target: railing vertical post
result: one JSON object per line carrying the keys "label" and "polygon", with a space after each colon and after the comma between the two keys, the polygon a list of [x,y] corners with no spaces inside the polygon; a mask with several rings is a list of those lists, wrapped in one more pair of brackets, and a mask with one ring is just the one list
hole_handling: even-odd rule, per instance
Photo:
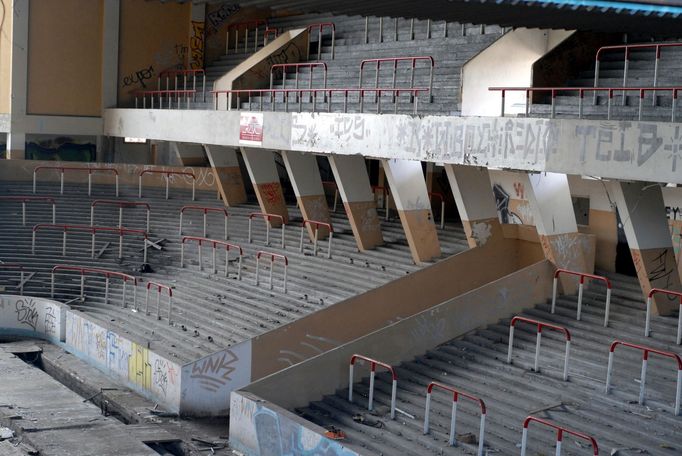
{"label": "railing vertical post", "polygon": [[60,173],[60,194],[63,195],[64,187],[64,170],[62,169]]}
{"label": "railing vertical post", "polygon": [[606,303],[605,308],[604,327],[608,327],[609,321],[610,310],[611,292],[612,291],[610,287],[607,287]]}
{"label": "railing vertical post", "polygon": [[269,276],[269,287],[272,291],[273,287],[273,278],[274,260],[274,256],[271,256],[271,262]]}
{"label": "railing vertical post", "polygon": [[198,258],[199,262],[200,270],[203,271],[203,267],[202,248],[202,242],[201,239],[198,243]]}
{"label": "railing vertical post", "polygon": [[[62,255],[62,256],[66,256],[66,245],[67,231],[65,227],[64,229],[63,236]],[[93,235],[93,240],[94,238],[94,233]],[[93,242],[94,244],[94,241]],[[94,258],[94,255],[93,256]]]}
{"label": "railing vertical post", "polygon": [[119,206],[119,222],[118,227],[121,228],[123,227],[122,223],[123,213],[123,206]]}
{"label": "railing vertical post", "polygon": [[52,223],[55,224],[56,224],[56,204],[53,200],[52,207]]}
{"label": "railing vertical post", "polygon": [[369,390],[369,397],[368,410],[371,411],[373,410],[374,387],[375,381],[375,364],[371,363],[370,381]]}
{"label": "railing vertical post", "polygon": [[485,412],[481,414],[481,416],[479,434],[479,444],[478,449],[477,456],[483,456],[484,444],[484,438],[485,426],[486,418],[486,414]]}
{"label": "railing vertical post", "polygon": [[206,237],[207,235],[207,213],[206,209],[204,209],[203,214],[203,237]]}
{"label": "railing vertical post", "polygon": [[229,247],[226,247],[225,252],[225,271],[224,275],[227,279],[229,272]]}
{"label": "railing vertical post", "polygon": [[[330,259],[331,259],[332,253],[332,240],[333,232],[331,231],[329,231],[328,238],[328,251],[327,258]],[[680,322],[682,323],[682,315],[680,318]]]}
{"label": "railing vertical post", "polygon": [[584,276],[581,276],[580,281],[578,294],[577,309],[577,316],[576,320],[580,321],[581,319],[582,300],[583,296],[584,284]]}
{"label": "railing vertical post", "polygon": [[570,339],[566,341],[565,352],[564,370],[563,373],[563,380],[566,381],[568,380],[568,369],[569,365],[570,347],[571,343]]}
{"label": "railing vertical post", "polygon": [[380,17],[379,20],[379,43],[383,43],[383,17]]}
{"label": "railing vertical post", "polygon": [[431,393],[427,388],[427,391],[425,403],[424,421],[423,430],[423,434],[426,435],[429,433],[429,419],[430,409],[431,397]]}
{"label": "railing vertical post", "polygon": [[180,267],[183,268],[184,266],[184,242],[181,242],[181,256]]}
{"label": "railing vertical post", "polygon": [[287,270],[288,266],[286,258],[285,261],[284,267],[283,282],[283,290],[286,295],[287,292]]}
{"label": "railing vertical post", "polygon": [[81,282],[80,280],[81,286],[81,292],[80,296],[81,300],[84,300],[85,277],[85,274],[82,270],[81,273]]}
{"label": "railing vertical post", "polygon": [[542,331],[542,327],[540,326],[539,325],[538,330],[536,337],[536,346],[534,362],[534,369],[533,369],[537,374],[539,371],[539,359],[541,343]]}
{"label": "railing vertical post", "polygon": [[521,449],[521,456],[525,456],[526,452],[527,442],[528,429],[525,425],[523,428],[522,434]]}
{"label": "railing vertical post", "polygon": [[109,276],[107,273],[105,276],[105,305],[109,304],[108,303],[109,287]]}
{"label": "railing vertical post", "polygon": [[24,272],[23,267],[20,271],[20,287],[19,285],[20,291],[20,295],[23,296],[24,284]]}
{"label": "railing vertical post", "polygon": [[[655,48],[656,55],[654,68],[653,87],[657,87],[658,74],[659,70],[659,64],[661,52],[661,47],[657,45]],[[654,89],[652,99],[652,106],[657,106],[657,95]]]}
{"label": "railing vertical post", "polygon": [[147,286],[146,290],[145,307],[145,314],[149,314],[148,310],[149,300],[149,286]]}
{"label": "railing vertical post", "polygon": [[88,171],[88,196],[91,196],[92,178],[92,172],[90,171]]}
{"label": "railing vertical post", "polygon": [[24,201],[22,201],[22,225],[25,226],[26,224],[26,202]]}
{"label": "railing vertical post", "polygon": [[165,174],[165,184],[166,189],[165,194],[165,199],[168,200],[169,198],[169,175],[167,174]]}
{"label": "railing vertical post", "polygon": [[214,274],[217,273],[216,254],[216,245],[214,242],[212,245],[212,254],[213,272]]}
{"label": "railing vertical post", "polygon": [[612,89],[608,89],[607,104],[607,120],[611,120],[611,112],[613,93],[614,92]]}
{"label": "railing vertical post", "polygon": [[[646,305],[645,329],[644,336],[649,338],[650,334],[650,325],[651,311],[652,297],[650,294],[647,298]],[[680,318],[682,319],[682,313]],[[679,335],[679,331],[678,329],[678,333]],[[682,308],[682,303],[681,306]]]}
{"label": "railing vertical post", "polygon": [[35,228],[32,232],[32,255],[35,255],[35,247],[36,233]]}
{"label": "railing vertical post", "polygon": [[36,171],[34,168],[33,175],[33,194],[37,193],[36,192]]}
{"label": "railing vertical post", "polygon": [[512,359],[513,345],[514,335],[514,331],[515,329],[513,325],[510,325],[509,332],[508,352],[507,359],[507,363],[511,365]]}
{"label": "railing vertical post", "polygon": [[157,320],[159,320],[161,319],[160,314],[160,299],[161,293],[159,288],[157,291]]}
{"label": "railing vertical post", "polygon": [[[623,87],[627,86],[628,73],[629,67],[629,48],[626,47],[625,50],[624,70],[623,77]],[[626,93],[624,90],[622,93],[623,100],[622,101],[622,105],[626,107]]]}
{"label": "railing vertical post", "polygon": [[252,241],[252,219],[250,216],[248,223],[248,243],[251,243]]}
{"label": "railing vertical post", "polygon": [[138,177],[138,198],[142,198],[142,176],[141,173]]}
{"label": "railing vertical post", "polygon": [[256,257],[256,264],[255,283],[257,287],[259,284],[259,269],[260,257],[258,254]]}
{"label": "railing vertical post", "polygon": [[642,360],[642,364],[640,382],[640,388],[638,402],[640,405],[644,405],[645,399],[645,393],[646,379],[648,360],[648,351],[644,351],[644,354]]}
{"label": "railing vertical post", "polygon": [[[642,121],[643,100],[644,96],[644,90],[640,88],[639,92],[638,111],[638,121]],[[654,90],[653,92],[655,96],[656,91]]]}
{"label": "railing vertical post", "polygon": [[369,31],[368,32],[369,24],[369,17],[365,17],[365,24],[364,43],[367,44],[368,44]]}
{"label": "railing vertical post", "polygon": [[[123,286],[121,307],[124,308],[126,308],[126,300],[125,302],[126,294],[127,281],[128,280],[124,279]],[[133,284],[135,292],[136,290],[136,285],[134,280]],[[134,305],[133,307],[135,307],[135,302]]]}
{"label": "railing vertical post", "polygon": [[147,263],[147,254],[148,250],[147,245],[147,237],[145,236],[143,240],[144,247],[143,248],[143,262],[146,263]]}
{"label": "railing vertical post", "polygon": [[[593,87],[596,88],[598,87],[599,74],[600,66],[599,53],[598,51],[595,60],[595,70],[594,83]],[[597,91],[595,90],[593,94],[593,104],[596,105],[597,103]]]}
{"label": "railing vertical post", "polygon": [[680,416],[680,408],[682,397],[682,370],[678,366],[677,377],[676,393],[675,406],[675,411],[674,409],[675,416]]}
{"label": "railing vertical post", "polygon": [[610,393],[610,388],[612,372],[613,364],[614,352],[610,350],[609,354],[607,368],[607,373],[605,385],[605,393],[608,394]]}
{"label": "railing vertical post", "polygon": [[54,269],[51,273],[51,280],[50,297],[53,298],[54,298],[55,280],[55,274]]}
{"label": "railing vertical post", "polygon": [[169,305],[168,324],[171,325],[172,306],[172,295],[169,295],[168,305]]}
{"label": "railing vertical post", "polygon": [[354,365],[351,363],[349,366],[349,382],[348,401],[352,403],[353,397],[353,383],[354,377],[353,373],[354,369]]}
{"label": "railing vertical post", "polygon": [[501,117],[504,117],[505,115],[505,89],[501,90]]}
{"label": "railing vertical post", "polygon": [[583,104],[584,92],[585,91],[581,90],[579,92],[579,103],[578,107],[579,111],[579,115],[578,118],[581,119],[583,118]]}

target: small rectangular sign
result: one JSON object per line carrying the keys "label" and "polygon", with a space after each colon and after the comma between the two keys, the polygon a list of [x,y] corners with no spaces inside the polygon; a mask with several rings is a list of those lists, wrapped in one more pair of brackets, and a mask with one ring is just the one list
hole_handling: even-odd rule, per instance
{"label": "small rectangular sign", "polygon": [[263,135],[263,113],[242,112],[240,116],[240,129],[239,140],[240,144],[253,145],[259,146],[262,145]]}

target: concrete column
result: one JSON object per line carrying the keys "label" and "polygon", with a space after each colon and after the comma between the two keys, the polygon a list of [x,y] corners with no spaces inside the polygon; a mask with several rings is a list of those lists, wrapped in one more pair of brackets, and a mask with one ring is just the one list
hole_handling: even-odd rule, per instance
{"label": "concrete column", "polygon": [[481,247],[492,241],[503,239],[502,229],[497,212],[496,202],[490,184],[490,176],[487,168],[480,168],[469,166],[445,164],[445,168],[470,247]]}
{"label": "concrete column", "polygon": [[203,166],[206,162],[206,155],[203,147],[201,144],[189,143],[183,143],[171,142],[170,145],[171,152],[182,166]]}
{"label": "concrete column", "polygon": [[14,131],[7,134],[7,142],[6,146],[7,154],[7,159],[25,159],[26,134]]}
{"label": "concrete column", "polygon": [[[297,198],[298,204],[304,219],[313,220],[327,223],[331,223],[331,220],[317,161],[315,155],[292,151],[283,151],[282,154],[287,171],[290,178]],[[322,239],[326,238],[328,234],[328,229],[320,226],[318,234],[318,239]],[[315,231],[314,227],[308,225],[308,233],[311,239],[314,239]]]}
{"label": "concrete column", "polygon": [[12,42],[11,69],[11,98],[10,111],[11,117],[10,130],[7,141],[7,159],[25,159],[25,149],[26,133],[24,123],[26,115],[27,103],[28,57],[29,0],[14,0],[12,10],[5,13],[12,16],[11,38]]}
{"label": "concrete column", "polygon": [[233,206],[246,203],[247,197],[242,174],[240,168],[236,150],[228,147],[212,145],[204,145],[204,150],[208,158],[214,173],[218,190],[223,200],[227,206]]}
{"label": "concrete column", "polygon": [[425,180],[420,161],[391,159],[381,161],[391,190],[391,194],[402,223],[414,261],[418,263],[429,261],[441,254],[440,247]]}
{"label": "concrete column", "polygon": [[[546,257],[559,268],[591,273],[594,269],[594,249],[589,237],[578,232],[567,176],[564,174],[548,173],[527,174],[519,172],[519,181],[523,186],[531,207],[543,250]],[[572,281],[564,280],[563,282],[566,292],[574,288],[570,285]]]}
{"label": "concrete column", "polygon": [[[288,212],[284,198],[282,187],[277,170],[276,165],[272,151],[261,149],[241,148],[242,154],[262,212],[267,213],[281,215],[284,219],[288,224]],[[272,226],[275,227],[280,225],[273,221]]]}
{"label": "concrete column", "polygon": [[336,182],[358,246],[361,251],[369,250],[383,243],[380,223],[376,208],[376,204],[370,183],[364,158],[358,155],[329,155],[329,162]]}
{"label": "concrete column", "polygon": [[[120,11],[120,0],[103,0],[103,18],[102,22],[103,26],[102,37],[102,72],[101,109],[113,108],[117,107],[118,75],[119,33]],[[97,141],[96,162],[104,162],[107,155],[110,155],[109,147],[111,140],[103,136],[98,136]]]}
{"label": "concrete column", "polygon": [[[682,289],[666,215],[661,186],[647,182],[614,182],[610,182],[610,196],[616,203],[631,252],[636,271],[645,297],[653,287],[678,291]],[[656,314],[669,315],[678,308],[679,300],[671,300],[664,296],[655,296],[653,309]]]}

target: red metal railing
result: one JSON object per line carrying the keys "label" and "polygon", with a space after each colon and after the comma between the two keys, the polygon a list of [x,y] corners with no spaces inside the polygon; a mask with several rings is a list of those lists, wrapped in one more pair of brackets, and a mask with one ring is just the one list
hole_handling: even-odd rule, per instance
{"label": "red metal railing", "polygon": [[[327,88],[327,76],[328,72],[326,63],[322,62],[305,62],[303,63],[288,63],[272,65],[270,71],[270,90],[274,89],[274,84],[275,72],[279,70],[282,74],[282,88],[286,90],[287,69],[293,69],[295,76],[295,84],[294,89],[299,89],[299,70],[306,67],[309,71],[308,78],[308,90],[313,89],[314,68],[321,68],[323,76],[323,88]],[[297,94],[297,98],[299,105],[299,111],[302,109],[302,94]],[[309,92],[308,96],[309,102],[312,101],[313,94]]]}
{"label": "red metal railing", "polygon": [[[206,102],[206,75],[204,69],[172,69],[168,70],[165,70],[160,73],[157,80],[158,90],[189,90],[193,91],[192,97],[192,101],[196,101],[197,81],[197,77],[201,77],[201,87],[202,101]],[[162,82],[165,78],[165,88],[162,88]],[[171,77],[173,81],[173,88],[171,89]],[[177,86],[181,80],[181,87]],[[187,84],[191,81],[190,87]]]}
{"label": "red metal railing", "polygon": [[319,237],[319,228],[322,227],[326,228],[328,233],[328,247],[327,258],[331,258],[332,250],[332,246],[333,228],[331,223],[324,222],[312,220],[304,219],[301,225],[300,244],[299,248],[300,252],[303,252],[304,236],[305,229],[307,225],[314,227],[313,250],[313,255],[316,256]]}
{"label": "red metal railing", "polygon": [[374,387],[376,366],[380,366],[385,368],[391,373],[392,381],[391,408],[391,419],[395,419],[397,386],[397,376],[394,368],[389,364],[358,354],[351,355],[349,366],[349,386],[348,401],[353,402],[354,366],[356,360],[359,359],[366,361],[370,364],[370,380],[369,393],[368,410],[372,411],[373,407]]}
{"label": "red metal railing", "polygon": [[270,27],[266,28],[263,34],[264,36],[264,41],[263,46],[267,46],[267,45],[269,41],[269,37],[274,34],[274,39],[276,39],[279,35],[279,30],[275,28],[268,28]]}
{"label": "red metal railing", "polygon": [[234,30],[234,53],[238,53],[239,43],[239,33],[240,29],[244,29],[244,52],[248,54],[249,34],[249,30],[253,29],[255,34],[254,39],[254,52],[256,52],[258,48],[258,32],[260,27],[263,26],[267,31],[268,27],[268,20],[256,19],[252,20],[244,21],[228,25],[226,35],[226,54],[229,54],[230,48],[230,33]]}
{"label": "red metal railing", "polygon": [[333,188],[334,190],[334,201],[333,205],[332,212],[336,212],[337,208],[337,203],[339,195],[338,187],[336,183],[333,181],[322,181],[323,188],[325,189],[325,196],[326,194],[326,188]]}
{"label": "red metal railing", "polygon": [[38,166],[34,168],[33,175],[33,193],[36,194],[36,177],[39,170],[60,170],[60,194],[63,195],[64,187],[64,175],[65,171],[86,172],[88,173],[88,196],[91,196],[92,178],[92,173],[97,172],[109,172],[115,174],[116,194],[117,198],[119,195],[119,174],[117,169],[110,167],[104,167],[100,166],[96,167],[82,167],[60,166]]}
{"label": "red metal railing", "polygon": [[414,88],[415,74],[416,66],[417,62],[424,61],[429,64],[429,80],[428,91],[432,95],[433,87],[433,79],[435,64],[433,57],[429,56],[412,56],[409,57],[375,58],[362,60],[360,64],[359,84],[358,87],[363,89],[363,82],[364,68],[366,64],[375,64],[375,70],[374,87],[376,90],[379,86],[380,71],[382,63],[388,62],[392,63],[392,88],[396,89],[398,66],[400,62],[410,62],[410,79],[409,88]]}
{"label": "red metal railing", "polygon": [[677,329],[676,344],[680,346],[682,339],[682,292],[668,290],[656,288],[653,288],[648,294],[647,298],[646,309],[645,332],[645,337],[650,337],[650,323],[651,315],[652,299],[655,294],[662,294],[679,298],[680,302],[679,307],[678,324]]}
{"label": "red metal railing", "polygon": [[329,30],[331,34],[331,59],[333,60],[335,56],[335,24],[331,22],[321,22],[323,23],[310,24],[307,28],[308,32],[307,49],[307,60],[310,60],[310,50],[311,36],[314,31],[318,31],[318,43],[317,58],[318,62],[321,58],[322,44],[322,38],[324,30]]}
{"label": "red metal railing", "polygon": [[233,249],[237,250],[239,255],[237,279],[241,281],[241,275],[243,252],[242,248],[238,245],[224,241],[192,236],[182,237],[181,248],[181,268],[184,267],[184,246],[186,242],[194,241],[198,243],[198,259],[200,267],[200,270],[203,270],[203,262],[202,247],[204,243],[212,245],[212,254],[213,274],[217,273],[216,252],[217,246],[223,246],[225,249],[225,271],[224,276],[228,278],[229,270],[229,251]]}
{"label": "red metal railing", "polygon": [[599,456],[599,450],[597,442],[594,438],[586,434],[569,429],[552,423],[546,420],[532,416],[528,416],[524,421],[523,426],[521,449],[521,456],[525,456],[526,453],[528,429],[530,423],[534,421],[540,424],[551,428],[557,431],[556,444],[556,455],[561,455],[561,448],[564,434],[568,434],[588,442],[591,445],[594,456]]}
{"label": "red metal railing", "polygon": [[35,196],[0,196],[0,201],[16,201],[22,203],[22,225],[25,226],[26,224],[26,202],[46,202],[52,204],[52,224],[56,223],[56,204],[55,200],[51,197]]}
{"label": "red metal railing", "polygon": [[161,174],[165,176],[166,192],[165,197],[168,201],[169,195],[169,183],[171,175],[178,175],[187,176],[192,178],[192,200],[195,201],[195,194],[196,178],[195,173],[178,171],[162,170],[145,169],[139,173],[138,186],[138,197],[142,199],[142,176],[146,174]]}
{"label": "red metal railing", "polygon": [[609,319],[611,295],[612,288],[610,280],[606,277],[582,272],[572,271],[565,269],[557,269],[554,275],[553,284],[553,291],[552,298],[551,313],[555,314],[556,301],[558,285],[558,278],[560,274],[574,275],[580,277],[577,307],[577,321],[581,320],[582,302],[585,278],[588,278],[601,281],[605,283],[607,289],[605,307],[604,327],[608,327]]}
{"label": "red metal railing", "polygon": [[270,246],[270,230],[272,218],[273,219],[279,220],[281,224],[281,248],[285,248],[285,221],[283,216],[277,214],[259,213],[249,213],[248,238],[248,242],[252,244],[252,218],[263,218],[266,222],[266,245]]}
{"label": "red metal railing", "polygon": [[16,263],[0,263],[0,269],[15,270],[19,270],[20,274],[20,279],[19,284],[17,287],[19,290],[19,294],[23,297],[23,289],[25,281],[25,270],[22,264]]}
{"label": "red metal railing", "polygon": [[524,317],[515,316],[511,319],[509,330],[509,338],[507,363],[511,365],[512,359],[514,332],[516,323],[521,322],[529,323],[535,325],[537,329],[536,344],[534,363],[534,371],[539,373],[539,358],[541,342],[541,338],[543,327],[564,333],[566,342],[565,349],[565,354],[563,376],[564,381],[568,380],[569,357],[571,341],[571,336],[569,330],[564,327]]}
{"label": "red metal railing", "polygon": [[207,234],[207,214],[210,212],[216,212],[224,214],[224,239],[227,240],[228,238],[228,219],[229,215],[227,210],[224,208],[208,207],[204,206],[188,205],[181,208],[180,212],[179,235],[182,236],[183,222],[183,215],[185,211],[199,211],[203,212],[203,237],[206,238]]}
{"label": "red metal railing", "polygon": [[677,354],[672,352],[664,351],[641,345],[625,342],[620,340],[616,340],[610,345],[606,381],[606,386],[605,390],[606,394],[610,394],[610,388],[614,354],[616,347],[620,345],[642,351],[642,364],[640,382],[639,400],[638,401],[640,405],[644,405],[645,401],[646,376],[649,353],[653,353],[665,357],[671,358],[677,362],[677,378],[676,395],[674,413],[676,416],[680,414],[680,404],[682,396],[682,358]]}
{"label": "red metal railing", "polygon": [[[135,101],[135,109],[140,108],[139,103],[139,98],[142,97],[142,109],[147,109],[147,96],[150,100],[150,109],[163,109],[164,107],[164,98],[167,102],[166,109],[172,109],[173,105],[173,101],[175,98],[176,109],[181,109],[182,100],[184,99],[187,109],[190,109],[190,101],[196,98],[196,90],[146,90],[142,91],[137,91],[134,93]],[[155,99],[158,100],[158,108],[154,106]]]}
{"label": "red metal railing", "polygon": [[173,292],[170,286],[151,281],[148,281],[146,287],[145,310],[145,314],[149,315],[149,294],[151,288],[156,288],[157,294],[157,300],[156,304],[157,310],[157,320],[161,320],[160,309],[160,298],[163,290],[165,290],[168,296],[168,324],[171,325],[172,307],[172,302]]}
{"label": "red metal railing", "polygon": [[[392,94],[395,114],[398,107],[397,98],[402,94],[410,94],[410,99],[413,105],[413,113],[417,115],[419,94],[430,92],[428,88],[337,88],[315,89],[248,89],[220,90],[211,92],[214,96],[214,109],[218,109],[219,96],[223,93],[227,97],[227,110],[232,110],[232,95],[236,98],[237,110],[241,109],[242,94],[246,97],[249,111],[254,109],[251,97],[259,96],[259,111],[263,111],[265,94],[270,96],[270,109],[274,112],[278,94],[282,94],[281,102],[285,104],[285,111],[288,112],[290,93],[299,98],[307,94],[312,94],[312,112],[317,112],[318,98],[319,93],[326,100],[327,112],[332,112],[333,94],[343,94],[343,112],[348,113],[349,94],[357,94],[357,103],[359,103],[360,112],[364,112],[364,105],[366,94],[374,94],[377,102],[376,112],[381,114],[381,97],[386,94]],[[352,98],[349,102],[356,102]]]}
{"label": "red metal railing", "polygon": [[262,251],[258,251],[256,257],[256,268],[255,283],[258,287],[259,283],[259,272],[260,260],[261,256],[265,256],[270,258],[269,288],[272,290],[273,288],[273,274],[274,264],[276,259],[281,259],[283,262],[283,289],[284,293],[287,293],[287,277],[288,259],[285,255]]}
{"label": "red metal railing", "polygon": [[682,86],[675,86],[671,87],[600,87],[596,88],[588,87],[489,87],[490,91],[501,91],[501,116],[505,117],[505,108],[506,92],[525,92],[526,96],[526,116],[529,116],[531,104],[531,94],[537,92],[549,92],[551,96],[551,106],[550,117],[555,119],[556,113],[556,99],[559,93],[574,92],[578,92],[578,118],[582,120],[584,111],[583,106],[584,96],[586,92],[591,92],[595,94],[595,98],[598,92],[606,92],[608,96],[607,99],[607,120],[611,119],[613,100],[615,92],[622,92],[624,96],[626,92],[637,92],[639,96],[638,119],[642,121],[643,109],[643,100],[647,92],[670,92],[672,96],[671,121],[675,123],[676,115],[676,108],[678,96],[678,92],[682,91]]}
{"label": "red metal railing", "polygon": [[430,199],[433,200],[434,198],[440,201],[440,209],[441,207],[440,216],[440,228],[444,230],[445,214],[445,198],[443,194],[438,192],[429,192],[428,194]]}
{"label": "red metal railing", "polygon": [[453,387],[436,382],[431,382],[427,388],[424,419],[424,434],[429,434],[429,421],[431,398],[432,390],[435,388],[444,390],[453,393],[453,397],[450,430],[449,445],[453,447],[456,443],[456,422],[457,408],[459,396],[467,398],[478,403],[481,413],[479,432],[479,442],[477,456],[483,456],[486,412],[486,406],[483,400],[473,395],[458,390]]}
{"label": "red metal railing", "polygon": [[55,276],[58,271],[69,272],[76,272],[80,273],[80,297],[82,301],[85,297],[85,280],[86,274],[100,275],[105,277],[105,305],[108,304],[110,279],[112,277],[122,279],[123,283],[121,305],[124,309],[126,306],[126,288],[128,281],[132,281],[134,294],[133,301],[133,308],[136,308],[136,289],[138,282],[137,278],[128,274],[96,268],[83,267],[70,265],[55,265],[51,271],[51,298],[54,298],[55,286]]}
{"label": "red metal railing", "polygon": [[[597,88],[599,79],[601,57],[603,53],[617,51],[623,51],[624,55],[623,88],[627,85],[628,74],[631,50],[636,49],[653,49],[655,52],[655,57],[653,81],[653,87],[657,87],[658,80],[659,64],[661,56],[661,52],[663,48],[676,47],[682,46],[682,43],[645,43],[641,44],[634,44],[618,45],[604,46],[598,49],[595,56],[595,68],[594,87]],[[653,104],[656,105],[656,98],[654,94]]]}
{"label": "red metal railing", "polygon": [[91,221],[90,225],[94,227],[94,213],[95,207],[99,205],[114,206],[119,208],[119,228],[123,227],[122,223],[123,215],[123,208],[128,207],[142,207],[146,208],[146,231],[149,232],[150,224],[150,214],[151,208],[149,204],[143,202],[123,201],[99,199],[93,201],[91,204]]}
{"label": "red metal railing", "polygon": [[146,231],[137,229],[133,229],[113,227],[106,227],[79,225],[47,224],[37,224],[32,229],[32,254],[35,254],[36,233],[40,230],[47,229],[59,230],[63,231],[62,252],[62,256],[66,256],[66,248],[67,232],[71,231],[91,233],[91,257],[95,258],[95,250],[96,234],[99,232],[111,232],[119,234],[119,254],[118,259],[122,258],[123,240],[124,235],[132,234],[133,235],[141,235],[144,239],[144,263],[147,263],[147,248],[148,236]]}

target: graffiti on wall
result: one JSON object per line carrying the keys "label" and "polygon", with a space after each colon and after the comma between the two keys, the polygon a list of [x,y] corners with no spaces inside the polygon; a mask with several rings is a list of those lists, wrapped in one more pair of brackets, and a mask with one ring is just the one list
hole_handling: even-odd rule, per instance
{"label": "graffiti on wall", "polygon": [[202,21],[191,21],[192,35],[190,38],[190,69],[202,69],[204,66],[204,44],[205,23]]}
{"label": "graffiti on wall", "polygon": [[225,24],[228,18],[240,10],[240,4],[223,3],[217,10],[208,12],[206,16],[208,26],[207,27],[207,34],[211,35],[217,33],[219,28],[224,24]]}
{"label": "graffiti on wall", "polygon": [[15,304],[16,316],[18,323],[29,326],[35,331],[38,321],[39,313],[34,299],[30,298],[18,299]]}
{"label": "graffiti on wall", "polygon": [[509,206],[510,196],[500,184],[495,183],[493,186],[493,191],[496,203],[497,210],[501,223],[506,224],[522,224],[523,222],[518,215],[510,211]]}
{"label": "graffiti on wall", "polygon": [[146,81],[153,79],[155,75],[155,71],[153,65],[149,65],[149,66],[138,70],[127,75],[123,77],[122,82],[123,87],[135,86],[143,89],[147,88]]}
{"label": "graffiti on wall", "polygon": [[207,357],[192,364],[190,378],[197,380],[201,388],[211,392],[215,392],[230,382],[232,373],[236,370],[236,364],[239,360],[238,356],[230,350],[226,350]]}
{"label": "graffiti on wall", "polygon": [[39,338],[42,334],[48,338],[59,338],[61,335],[61,308],[54,302],[37,298],[18,296],[2,296],[0,299],[0,327],[10,329],[34,332]]}

